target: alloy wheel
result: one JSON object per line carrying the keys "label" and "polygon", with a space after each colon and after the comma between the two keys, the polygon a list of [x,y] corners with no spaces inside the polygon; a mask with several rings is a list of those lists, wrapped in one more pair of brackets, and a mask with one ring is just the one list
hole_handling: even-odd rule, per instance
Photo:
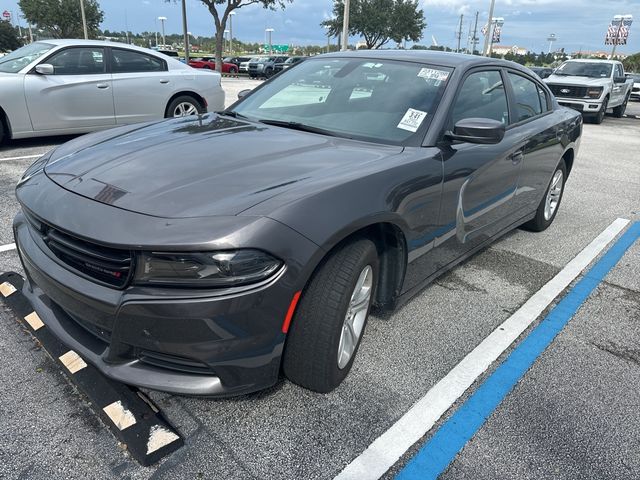
{"label": "alloy wheel", "polygon": [[373,270],[370,265],[366,265],[360,274],[353,290],[343,324],[339,342],[337,360],[339,369],[345,368],[349,363],[358,345],[365,323],[372,294],[373,280]]}
{"label": "alloy wheel", "polygon": [[554,175],[551,182],[546,198],[544,210],[544,217],[547,221],[552,218],[560,201],[563,187],[563,174],[562,170],[557,170]]}
{"label": "alloy wheel", "polygon": [[198,110],[194,104],[186,102],[182,102],[175,106],[173,113],[173,117],[181,117],[198,114]]}

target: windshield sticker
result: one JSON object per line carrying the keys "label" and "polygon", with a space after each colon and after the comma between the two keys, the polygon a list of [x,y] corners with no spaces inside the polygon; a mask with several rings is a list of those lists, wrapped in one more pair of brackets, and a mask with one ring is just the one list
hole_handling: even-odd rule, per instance
{"label": "windshield sticker", "polygon": [[434,69],[428,68],[421,68],[417,75],[419,77],[427,79],[432,79],[438,81],[447,81],[449,74],[449,72],[441,70]]}
{"label": "windshield sticker", "polygon": [[416,110],[409,108],[397,126],[397,128],[413,132],[416,132],[428,114],[427,112]]}

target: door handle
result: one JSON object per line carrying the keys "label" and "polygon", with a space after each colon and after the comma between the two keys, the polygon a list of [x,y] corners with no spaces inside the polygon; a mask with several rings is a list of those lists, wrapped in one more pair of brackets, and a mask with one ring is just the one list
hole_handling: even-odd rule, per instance
{"label": "door handle", "polygon": [[162,84],[168,84],[169,82],[169,80],[167,79],[161,79],[160,82]]}
{"label": "door handle", "polygon": [[514,165],[518,164],[519,163],[523,160],[524,157],[523,152],[522,150],[516,152],[511,155],[511,160]]}
{"label": "door handle", "polygon": [[100,89],[105,89],[109,87],[110,86],[106,83],[100,83],[96,84],[96,87]]}

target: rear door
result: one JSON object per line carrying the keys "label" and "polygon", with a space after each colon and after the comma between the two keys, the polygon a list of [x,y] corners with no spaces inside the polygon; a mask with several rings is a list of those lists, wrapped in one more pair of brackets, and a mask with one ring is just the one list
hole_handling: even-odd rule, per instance
{"label": "rear door", "polygon": [[110,55],[116,123],[120,125],[160,119],[164,117],[165,110],[174,87],[175,80],[168,70],[166,61],[156,56],[128,49],[111,47]]}
{"label": "rear door", "polygon": [[53,65],[55,72],[51,75],[43,75],[33,72],[25,76],[25,95],[32,124],[35,131],[66,129],[84,129],[88,131],[96,127],[115,125],[112,81],[106,67],[104,47],[69,47],[54,53],[40,63]]}

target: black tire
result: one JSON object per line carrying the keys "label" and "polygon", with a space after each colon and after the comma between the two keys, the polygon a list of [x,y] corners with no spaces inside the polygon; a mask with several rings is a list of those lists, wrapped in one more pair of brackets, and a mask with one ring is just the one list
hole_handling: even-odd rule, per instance
{"label": "black tire", "polygon": [[212,68],[208,65],[204,64],[202,68],[205,69],[211,70]]}
{"label": "black tire", "polygon": [[[522,226],[524,229],[536,232],[540,232],[546,230],[553,222],[560,207],[564,192],[564,188],[567,180],[567,171],[564,159],[562,159],[554,171],[553,175],[536,211],[535,217]],[[545,218],[545,208],[549,191],[552,187],[552,183],[558,171],[562,171],[562,180],[561,191],[555,209],[549,218]]]}
{"label": "black tire", "polygon": [[[378,254],[375,245],[369,239],[359,238],[340,247],[328,257],[314,274],[304,291],[289,330],[282,363],[285,376],[291,381],[305,388],[322,393],[330,392],[340,385],[350,371],[364,332],[369,311],[375,292],[379,266]],[[361,273],[365,271],[368,265],[372,270],[372,283],[369,300],[360,334],[350,358],[341,369],[338,365],[338,350],[343,329],[352,294]]]}
{"label": "black tire", "polygon": [[229,70],[229,74],[233,75],[237,74],[237,68],[234,67],[230,67]]}
{"label": "black tire", "polygon": [[265,77],[266,79],[270,78],[273,74],[273,69],[271,68],[267,68],[265,72]]}
{"label": "black tire", "polygon": [[603,121],[605,117],[607,108],[608,108],[608,101],[609,101],[608,97],[606,97],[603,102],[601,110],[593,117],[593,123],[597,124],[601,124]]}
{"label": "black tire", "polygon": [[623,104],[613,108],[613,113],[614,117],[618,118],[622,118],[623,117],[626,110],[630,95],[627,95]]}
{"label": "black tire", "polygon": [[204,109],[198,100],[191,96],[185,95],[181,95],[172,100],[167,107],[165,114],[165,118],[170,118],[175,117],[173,113],[176,109],[181,103],[188,103],[194,106],[199,115],[205,113]]}

